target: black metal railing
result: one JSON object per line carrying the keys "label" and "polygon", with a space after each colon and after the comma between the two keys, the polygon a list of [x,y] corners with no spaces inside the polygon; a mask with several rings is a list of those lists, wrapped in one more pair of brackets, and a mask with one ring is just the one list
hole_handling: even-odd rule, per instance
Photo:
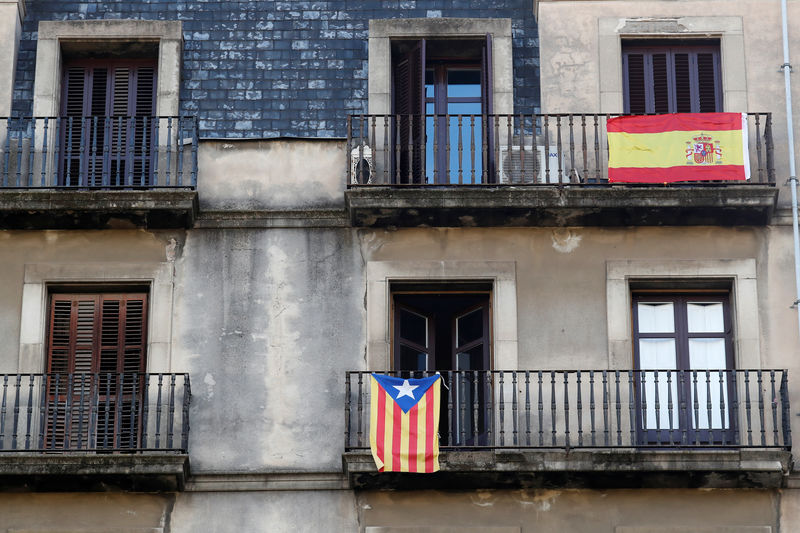
{"label": "black metal railing", "polygon": [[[439,115],[363,114],[349,116],[347,126],[347,180],[348,186],[365,186],[406,185],[410,186],[481,185],[595,185],[608,183],[608,147],[606,127],[607,119],[619,115],[603,114],[521,114],[511,115]],[[771,113],[747,113],[751,183],[775,184]],[[742,181],[720,182],[739,185]]]}
{"label": "black metal railing", "polygon": [[82,188],[115,189],[179,187],[192,188],[196,186],[198,137],[196,117],[180,116],[70,116],[66,117],[0,117],[0,188]]}
{"label": "black metal railing", "polygon": [[102,373],[47,374],[0,374],[0,452],[138,452],[153,451],[186,453],[188,447],[190,390],[189,376],[185,374],[139,373]]}
{"label": "black metal railing", "polygon": [[[559,449],[584,448],[791,448],[791,436],[787,370],[528,370],[506,371],[443,371],[439,429],[440,445],[446,448],[538,448]],[[345,394],[345,450],[369,448],[370,412],[370,372],[346,373]],[[407,378],[408,373],[390,373]],[[417,378],[431,373],[415,373]]]}

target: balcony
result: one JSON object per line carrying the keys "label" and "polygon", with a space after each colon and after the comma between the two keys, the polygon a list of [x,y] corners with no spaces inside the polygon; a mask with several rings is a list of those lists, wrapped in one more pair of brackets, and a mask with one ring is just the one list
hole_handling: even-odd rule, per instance
{"label": "balcony", "polygon": [[145,227],[158,228],[191,226],[197,211],[197,126],[195,117],[108,116],[0,118],[0,229],[51,229],[129,227]]}
{"label": "balcony", "polygon": [[698,181],[663,184],[621,184],[608,182],[607,114],[429,115],[354,115],[349,117],[347,141],[348,164],[346,202],[352,225],[359,226],[545,226],[594,225],[609,226],[632,225],[755,225],[769,222],[777,197],[773,156],[771,113],[748,113],[750,177],[748,181]]}
{"label": "balcony", "polygon": [[0,490],[104,490],[103,487],[114,486],[129,490],[181,490],[188,472],[189,407],[191,396],[189,377],[185,374],[104,373],[48,374],[0,374]]}
{"label": "balcony", "polygon": [[[781,487],[791,464],[791,438],[787,372],[783,370],[522,370],[514,371],[444,371],[439,430],[441,471],[425,477],[426,488],[484,487],[564,488],[717,487]],[[369,451],[370,381],[369,372],[348,372],[345,387],[345,452],[343,458],[345,473],[352,488],[412,488],[419,485],[419,476],[399,473],[378,473]]]}

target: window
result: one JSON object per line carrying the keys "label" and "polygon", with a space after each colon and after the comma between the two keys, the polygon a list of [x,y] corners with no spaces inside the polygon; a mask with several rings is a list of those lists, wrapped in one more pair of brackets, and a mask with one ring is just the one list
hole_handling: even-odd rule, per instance
{"label": "window", "polygon": [[682,42],[668,42],[622,43],[622,59],[624,94],[624,112],[632,114],[694,112],[719,112],[723,110],[719,42],[698,41]]}
{"label": "window", "polygon": [[65,63],[62,84],[62,106],[61,149],[62,153],[59,185],[82,185],[91,186],[114,185],[146,186],[150,184],[155,123],[154,119],[156,79],[156,64],[154,59],[134,59],[122,60],[84,59]]}
{"label": "window", "polygon": [[440,432],[443,442],[454,445],[478,445],[486,442],[489,417],[487,411],[491,387],[490,362],[490,288],[465,287],[461,290],[456,289],[427,291],[411,288],[394,287],[393,292],[393,353],[394,369],[406,376],[420,375],[437,371],[442,373],[447,390],[442,403]]}
{"label": "window", "polygon": [[641,443],[733,443],[731,406],[735,393],[735,375],[727,371],[734,368],[732,328],[728,292],[718,292],[675,294],[654,292],[633,294],[634,359],[637,369],[641,371],[637,376],[640,407],[638,411]]}
{"label": "window", "polygon": [[53,449],[130,449],[138,447],[144,371],[146,367],[147,319],[147,292],[126,292],[122,293],[54,293],[50,295],[47,346],[47,397],[45,447]]}
{"label": "window", "polygon": [[478,183],[487,181],[493,162],[493,150],[487,148],[493,137],[491,124],[484,124],[487,115],[492,113],[492,83],[490,75],[492,62],[492,36],[487,34],[483,39],[446,39],[438,40],[422,39],[394,41],[392,45],[393,77],[394,82],[393,105],[397,123],[393,127],[398,155],[396,174],[401,182],[416,183]]}

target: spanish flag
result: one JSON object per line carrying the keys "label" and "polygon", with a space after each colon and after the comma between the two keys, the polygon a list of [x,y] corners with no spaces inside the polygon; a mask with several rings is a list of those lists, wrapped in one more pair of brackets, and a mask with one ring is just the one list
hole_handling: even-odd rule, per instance
{"label": "spanish flag", "polygon": [[439,448],[438,435],[441,377],[437,375],[421,379],[405,379],[375,374],[371,374],[371,385],[370,445],[373,457],[379,472],[408,472],[431,473],[439,470]]}
{"label": "spanish flag", "polygon": [[750,169],[748,151],[747,116],[743,113],[681,113],[677,114],[626,116],[608,119],[607,125],[609,152],[609,182],[663,183],[670,182],[708,180],[749,180]]}

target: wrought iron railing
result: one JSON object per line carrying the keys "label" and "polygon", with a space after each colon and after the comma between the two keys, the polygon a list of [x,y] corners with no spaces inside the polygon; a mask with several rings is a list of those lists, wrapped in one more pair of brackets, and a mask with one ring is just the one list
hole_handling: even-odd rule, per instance
{"label": "wrought iron railing", "polygon": [[140,189],[170,187],[196,187],[198,138],[196,117],[180,116],[70,116],[66,117],[0,117],[0,188],[55,188]]}
{"label": "wrought iron railing", "polygon": [[[758,448],[787,449],[791,447],[790,413],[787,370],[528,370],[506,371],[444,371],[439,426],[440,445],[445,448],[531,448],[554,449],[587,448]],[[369,448],[370,412],[370,373],[358,371],[345,374],[345,450]],[[394,372],[397,376],[408,377],[408,373]]]}
{"label": "wrought iron railing", "polygon": [[[607,119],[618,115],[602,114],[521,114],[512,115],[440,115],[364,114],[348,116],[347,129],[347,186],[356,186],[535,185],[595,185],[608,183],[608,147],[606,127]],[[747,113],[751,183],[775,184],[771,113]],[[741,184],[741,181],[719,183]]]}
{"label": "wrought iron railing", "polygon": [[0,452],[46,452],[50,453],[93,452],[186,452],[188,447],[190,390],[189,376],[185,374],[139,373],[102,373],[47,374],[0,374]]}

